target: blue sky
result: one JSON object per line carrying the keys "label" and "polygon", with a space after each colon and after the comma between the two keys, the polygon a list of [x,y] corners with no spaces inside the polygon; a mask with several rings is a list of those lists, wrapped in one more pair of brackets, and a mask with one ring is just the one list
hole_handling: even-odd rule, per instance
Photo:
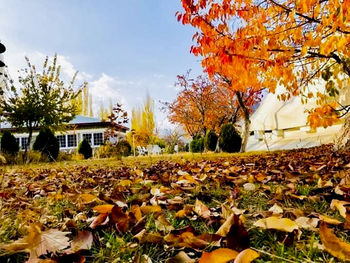
{"label": "blue sky", "polygon": [[[193,33],[193,29],[178,23],[175,17],[175,12],[181,9],[180,0],[69,0],[0,0],[0,40],[6,45],[8,50],[4,55],[12,75],[24,65],[24,55],[29,56],[34,63],[40,64],[45,55],[52,56],[55,52],[59,54],[64,73],[69,77],[76,70],[80,71],[79,81],[89,81],[96,109],[101,102],[108,104],[109,98],[120,101],[129,109],[141,103],[147,92],[157,101],[168,101],[175,98],[177,91],[174,86],[177,74],[185,73],[187,69],[192,69],[194,74],[201,74],[200,60],[189,53]],[[158,111],[160,105],[156,103],[157,121],[160,127],[167,126],[166,116]]]}

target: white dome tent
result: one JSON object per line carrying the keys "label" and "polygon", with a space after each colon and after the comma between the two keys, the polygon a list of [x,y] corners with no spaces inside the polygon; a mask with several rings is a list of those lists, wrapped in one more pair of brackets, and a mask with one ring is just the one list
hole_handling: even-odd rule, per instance
{"label": "white dome tent", "polygon": [[[289,149],[311,147],[334,142],[337,134],[342,127],[342,123],[336,124],[328,128],[318,127],[315,131],[311,130],[307,123],[308,110],[318,107],[315,99],[309,99],[307,104],[303,104],[300,96],[294,97],[287,101],[282,101],[277,98],[279,94],[284,91],[284,87],[278,87],[275,94],[269,93],[264,99],[256,111],[252,114],[250,130],[254,135],[250,136],[247,147],[247,151],[259,151]],[[341,91],[338,101],[343,104],[350,104],[350,95],[349,88],[347,87]],[[319,79],[316,84],[307,88],[312,92],[324,92],[325,86],[325,81]]]}

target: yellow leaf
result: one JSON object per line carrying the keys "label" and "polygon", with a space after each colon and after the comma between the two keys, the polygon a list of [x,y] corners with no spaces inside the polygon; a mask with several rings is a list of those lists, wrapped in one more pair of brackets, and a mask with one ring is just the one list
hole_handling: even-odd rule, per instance
{"label": "yellow leaf", "polygon": [[127,180],[121,180],[119,183],[119,185],[124,186],[129,186],[133,183],[131,182],[133,181],[129,180],[125,179]]}
{"label": "yellow leaf", "polygon": [[109,213],[111,212],[114,205],[106,204],[104,205],[100,205],[93,207],[93,211],[100,213]]}
{"label": "yellow leaf", "polygon": [[140,208],[143,214],[156,213],[161,212],[162,210],[160,206],[158,205],[154,206],[141,206]]}
{"label": "yellow leaf", "polygon": [[274,216],[263,219],[261,219],[254,223],[254,226],[260,227],[266,229],[274,229],[286,232],[291,232],[298,229],[298,225],[293,221],[287,218],[283,218],[273,217]]}
{"label": "yellow leaf", "polygon": [[249,263],[251,262],[260,256],[259,253],[253,250],[248,248],[240,252],[236,258],[234,262],[235,263]]}
{"label": "yellow leaf", "polygon": [[320,220],[323,221],[328,224],[337,225],[341,224],[342,222],[336,219],[331,218],[327,216],[321,215],[319,215]]}
{"label": "yellow leaf", "polygon": [[340,215],[344,218],[346,218],[346,209],[344,205],[346,205],[350,204],[349,202],[336,200],[337,199],[333,199],[330,206],[331,209],[335,209],[335,208],[339,211]]}
{"label": "yellow leaf", "polygon": [[214,263],[212,262],[219,263],[225,263],[230,261],[236,258],[239,253],[233,250],[226,248],[220,248],[210,253],[206,252],[205,251],[199,260],[199,263]]}
{"label": "yellow leaf", "polygon": [[320,230],[320,238],[322,243],[327,251],[332,255],[342,260],[350,260],[350,244],[344,242],[339,239],[333,232],[333,231],[328,228],[327,229],[326,223],[322,222],[321,221]]}
{"label": "yellow leaf", "polygon": [[80,194],[78,198],[79,202],[81,202],[83,204],[87,204],[95,201],[96,199],[97,201],[97,197],[91,194]]}
{"label": "yellow leaf", "polygon": [[140,221],[142,218],[142,213],[140,208],[139,205],[132,205],[130,211],[131,209],[131,211],[134,215],[137,221]]}

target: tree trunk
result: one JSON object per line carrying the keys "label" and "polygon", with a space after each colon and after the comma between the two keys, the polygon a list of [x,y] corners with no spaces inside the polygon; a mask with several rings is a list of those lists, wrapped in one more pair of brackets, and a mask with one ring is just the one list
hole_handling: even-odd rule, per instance
{"label": "tree trunk", "polygon": [[242,134],[242,143],[241,147],[240,152],[245,152],[248,140],[250,133],[249,131],[250,127],[250,116],[249,111],[245,104],[244,105],[243,96],[241,92],[236,92],[236,93],[240,108],[242,109],[244,117],[244,128]]}
{"label": "tree trunk", "polygon": [[350,114],[348,114],[345,119],[344,122],[344,123],[336,139],[334,147],[336,151],[349,150],[350,150]]}
{"label": "tree trunk", "polygon": [[24,159],[25,163],[29,163],[28,152],[28,151],[30,147],[32,137],[33,129],[32,127],[29,127],[29,131],[28,140],[27,144],[25,148]]}

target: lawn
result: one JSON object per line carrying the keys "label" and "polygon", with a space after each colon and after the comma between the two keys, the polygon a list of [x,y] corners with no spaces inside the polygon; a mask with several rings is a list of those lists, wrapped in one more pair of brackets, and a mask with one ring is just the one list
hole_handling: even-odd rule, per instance
{"label": "lawn", "polygon": [[[201,258],[200,262],[209,262],[210,256],[215,256],[215,262],[234,251],[256,251],[259,256],[253,262],[338,262],[350,255],[350,245],[341,242],[350,242],[350,217],[347,213],[350,191],[350,153],[332,153],[330,145],[316,148],[265,153],[229,154],[198,154],[168,155],[153,157],[128,157],[121,160],[108,159],[73,162],[2,167],[0,182],[0,238],[1,248],[0,262],[25,262],[30,255],[29,262],[102,262],[195,262]],[[205,252],[218,251],[214,255]]]}

